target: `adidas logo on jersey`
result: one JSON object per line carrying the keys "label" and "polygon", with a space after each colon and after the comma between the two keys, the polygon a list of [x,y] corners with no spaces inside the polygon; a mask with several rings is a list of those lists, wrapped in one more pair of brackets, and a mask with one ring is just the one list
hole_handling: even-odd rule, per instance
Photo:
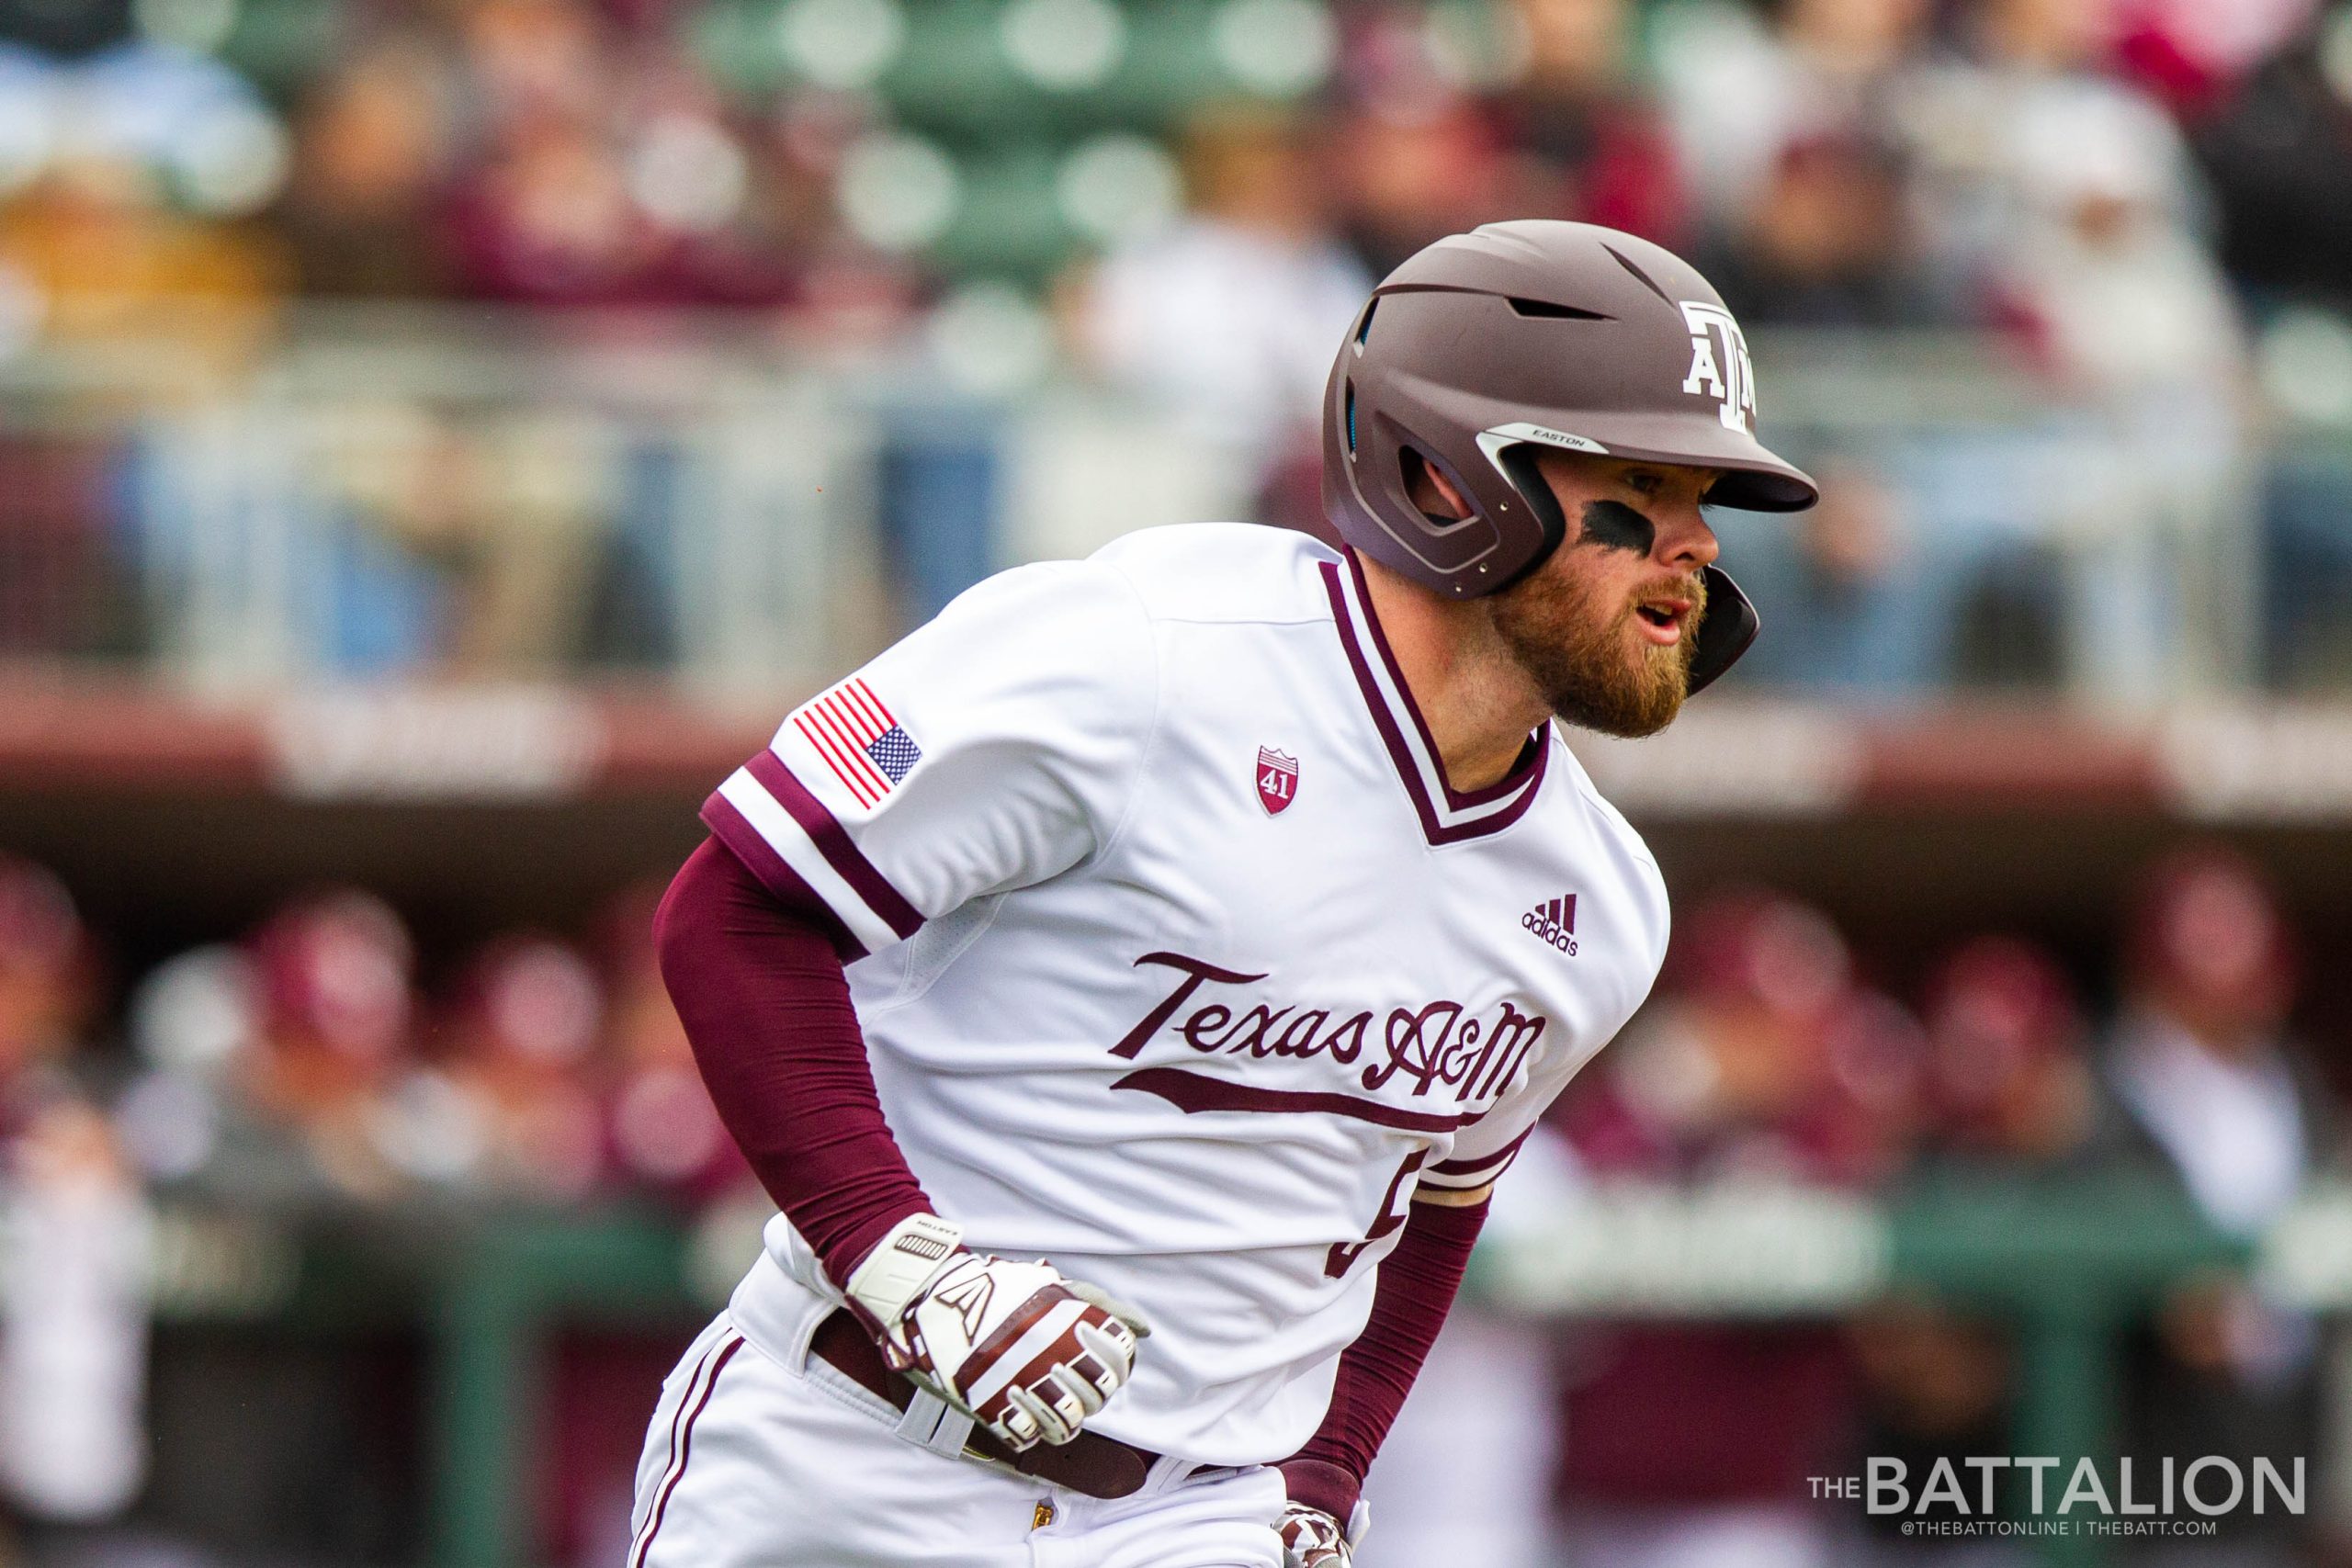
{"label": "adidas logo on jersey", "polygon": [[1573,956],[1578,951],[1574,928],[1577,895],[1568,895],[1541,903],[1522,916],[1521,925],[1566,954]]}

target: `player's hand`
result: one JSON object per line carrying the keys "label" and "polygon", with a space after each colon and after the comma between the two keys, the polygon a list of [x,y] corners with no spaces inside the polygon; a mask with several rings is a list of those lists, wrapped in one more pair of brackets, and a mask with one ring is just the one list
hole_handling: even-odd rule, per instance
{"label": "player's hand", "polygon": [[1351,1568],[1351,1552],[1343,1526],[1329,1515],[1297,1502],[1287,1506],[1276,1526],[1283,1547],[1283,1568]]}
{"label": "player's hand", "polygon": [[852,1275],[845,1290],[852,1308],[875,1336],[892,1369],[966,1412],[1017,1452],[1040,1442],[1065,1444],[1130,1376],[1139,1337],[1149,1332],[1140,1316],[1093,1287],[1067,1280],[1052,1266],[975,1254],[962,1247],[960,1226],[933,1215],[919,1214],[899,1223]]}

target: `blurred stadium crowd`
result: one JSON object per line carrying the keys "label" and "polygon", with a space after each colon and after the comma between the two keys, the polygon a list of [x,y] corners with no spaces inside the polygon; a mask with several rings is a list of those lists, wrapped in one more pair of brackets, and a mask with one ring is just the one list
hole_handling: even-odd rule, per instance
{"label": "blurred stadium crowd", "polygon": [[[2213,1227],[2258,1236],[2344,1161],[2341,1089],[2289,1021],[2305,957],[2262,878],[2227,852],[2188,848],[2147,869],[2108,964],[2086,988],[2051,951],[2006,932],[1956,942],[1900,995],[1886,990],[1827,918],[1795,899],[1754,890],[1719,894],[1682,917],[1659,990],[1628,1031],[1563,1098],[1549,1158],[1508,1201],[1572,1205],[1596,1187],[1624,1180],[1678,1190],[1779,1182],[1870,1196],[1991,1178],[2027,1192],[2103,1177],[2181,1194]],[[1487,1562],[1672,1565],[2030,1560],[2026,1550],[1907,1540],[1904,1518],[1815,1502],[1807,1478],[1861,1473],[1863,1456],[1893,1457],[1919,1478],[1939,1460],[2027,1452],[2016,1424],[2024,1381],[2018,1337],[1947,1303],[1902,1292],[1833,1324],[1636,1320],[1532,1328],[1473,1309],[1467,1350],[1441,1359],[1422,1426],[1409,1407],[1401,1451],[1383,1450],[1403,1540],[1383,1543],[1375,1564],[1422,1562],[1465,1539]],[[2150,1475],[2165,1457],[2211,1452],[2311,1458],[2321,1498],[2308,1518],[2256,1520],[2177,1560],[2258,1563],[2338,1561],[2345,1522],[2328,1495],[2345,1393],[2317,1319],[2225,1274],[2181,1284],[2138,1325],[2122,1358],[2123,1413],[2113,1440]],[[1515,1518],[1449,1503],[1483,1464],[1525,1500]],[[1472,1412],[1518,1409],[1498,1426]]]}
{"label": "blurred stadium crowd", "polygon": [[[109,976],[105,945],[49,873],[15,861],[0,867],[0,1033],[19,1261],[0,1287],[0,1483],[33,1528],[111,1522],[141,1484],[140,1235],[153,1200],[213,1200],[250,1213],[397,1213],[490,1201],[549,1205],[635,1195],[687,1213],[756,1195],[707,1102],[649,954],[647,891],[627,894],[572,933],[510,932],[420,973],[412,937],[386,904],[353,888],[293,899],[237,942],[185,952],[136,976]],[[2182,850],[2147,871],[2117,951],[2087,976],[2033,942],[1999,932],[1969,935],[1891,990],[1824,914],[1781,894],[1731,887],[1691,906],[1654,1000],[1561,1103],[1545,1146],[1512,1179],[1522,1210],[1555,1209],[1598,1183],[1693,1192],[1771,1182],[1874,1198],[1962,1175],[2028,1187],[2114,1172],[2176,1191],[2222,1233],[2258,1236],[2342,1159],[2340,1091],[2290,1023],[2306,955],[2263,877],[2224,850]],[[1390,1540],[1374,1563],[1424,1562],[1442,1546],[1509,1568],[1566,1560],[1619,1564],[1824,1564],[1855,1551],[1903,1556],[1903,1540],[1854,1536],[1863,1520],[1808,1500],[1807,1477],[1853,1472],[1864,1454],[1900,1454],[1921,1474],[1936,1456],[2009,1453],[2018,1349],[2003,1328],[1923,1300],[1876,1304],[1848,1321],[1592,1321],[1546,1328],[1466,1306],[1384,1467]],[[2184,1285],[2143,1325],[2128,1371],[2126,1453],[2328,1458],[2336,1390],[2315,1320],[2231,1278]],[[634,1424],[616,1416],[660,1366],[607,1355],[580,1374],[605,1400],[560,1402],[553,1455],[573,1457],[553,1536],[592,1562],[625,1529]],[[2314,1515],[2233,1529],[2233,1562],[2287,1562],[2330,1518],[2324,1467]]]}
{"label": "blurred stadium crowd", "polygon": [[[2233,342],[2223,274],[2266,306],[2341,304],[2346,25],[2312,0],[1787,0],[1764,7],[1724,0],[1503,0],[1492,5],[1248,0],[1197,5],[1026,0],[999,7],[858,0],[16,0],[0,14],[9,108],[0,142],[15,326],[71,335],[201,306],[260,310],[287,297],[457,298],[540,305],[757,305],[831,316],[912,305],[944,276],[983,273],[1044,281],[1088,254],[1149,247],[1179,281],[1226,265],[1240,309],[1310,316],[1316,351],[1373,278],[1428,241],[1501,212],[1601,221],[1702,254],[1749,322],[2009,325],[2071,373],[2154,381],[2224,369]],[[1201,301],[1150,289],[1178,317]]]}
{"label": "blurred stadium crowd", "polygon": [[[169,557],[175,447],[93,394],[87,362],[156,339],[202,344],[216,400],[263,379],[288,324],[319,300],[473,302],[541,333],[639,342],[686,310],[730,314],[734,344],[773,342],[799,364],[878,361],[914,344],[921,412],[879,438],[880,540],[917,615],[1023,547],[1001,423],[961,436],[933,406],[943,388],[1001,398],[1057,376],[1108,385],[1140,400],[1122,448],[1141,515],[1171,465],[1228,513],[1317,526],[1312,445],[1306,438],[1330,351],[1371,281],[1425,242],[1496,216],[1561,216],[1625,227],[1693,254],[1755,332],[1830,333],[1844,380],[1792,347],[1764,355],[1764,418],[1835,480],[1829,505],[1792,531],[1759,523],[1746,556],[1788,634],[1761,649],[1748,678],[1870,694],[1962,681],[2074,681],[2124,702],[2222,679],[2336,684],[2352,633],[2352,548],[2336,520],[2352,483],[2352,9],[2334,0],[15,0],[0,8],[0,345],[25,365],[83,355],[84,373],[32,382],[32,397],[119,432],[67,438],[38,420],[0,454],[27,499],[0,640],[26,654],[153,651]],[[480,638],[453,601],[621,597],[620,610],[554,617],[574,633],[551,649],[508,651],[660,666],[680,636],[658,601],[667,561],[631,575],[630,552],[697,449],[673,430],[582,424],[578,387],[541,386],[489,416],[345,376],[343,447],[318,462],[318,502],[356,532],[349,621],[409,626],[309,651],[304,668],[335,674],[465,670]],[[1919,333],[1958,334],[2005,377],[1989,396],[1906,415],[1882,385],[1850,378]],[[112,615],[87,604],[108,572],[151,575]],[[1973,384],[1939,360],[1929,383]]]}
{"label": "blurred stadium crowd", "polygon": [[[0,865],[0,908],[6,915],[10,1097],[37,1127],[51,1105],[77,1100],[68,1085],[96,1089],[118,1123],[128,1166],[142,1181],[197,1182],[205,1192],[262,1212],[331,1197],[368,1203],[441,1191],[565,1204],[624,1190],[669,1192],[686,1204],[707,1199],[742,1173],[706,1098],[651,958],[652,889],[623,894],[576,939],[517,931],[459,958],[443,984],[422,990],[412,933],[388,904],[356,888],[335,889],[287,902],[239,942],[194,948],[148,970],[125,992],[103,982],[102,943],[77,920],[70,896],[50,874],[25,863]],[[128,1051],[85,1051],[85,1043],[112,1036]]]}

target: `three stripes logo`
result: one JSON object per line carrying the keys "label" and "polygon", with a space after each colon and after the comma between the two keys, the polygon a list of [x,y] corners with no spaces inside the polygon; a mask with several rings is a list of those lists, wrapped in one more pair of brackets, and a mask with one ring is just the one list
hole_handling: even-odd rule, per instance
{"label": "three stripes logo", "polygon": [[1521,925],[1566,955],[1574,956],[1578,949],[1574,931],[1577,896],[1572,894],[1540,903],[1522,916]]}

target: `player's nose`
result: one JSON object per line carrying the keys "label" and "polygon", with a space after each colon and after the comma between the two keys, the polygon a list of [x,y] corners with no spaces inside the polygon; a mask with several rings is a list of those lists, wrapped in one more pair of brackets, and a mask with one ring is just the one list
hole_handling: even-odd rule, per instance
{"label": "player's nose", "polygon": [[1694,571],[1713,563],[1720,554],[1720,542],[1697,504],[1672,507],[1658,521],[1656,557],[1657,563],[1686,571]]}

